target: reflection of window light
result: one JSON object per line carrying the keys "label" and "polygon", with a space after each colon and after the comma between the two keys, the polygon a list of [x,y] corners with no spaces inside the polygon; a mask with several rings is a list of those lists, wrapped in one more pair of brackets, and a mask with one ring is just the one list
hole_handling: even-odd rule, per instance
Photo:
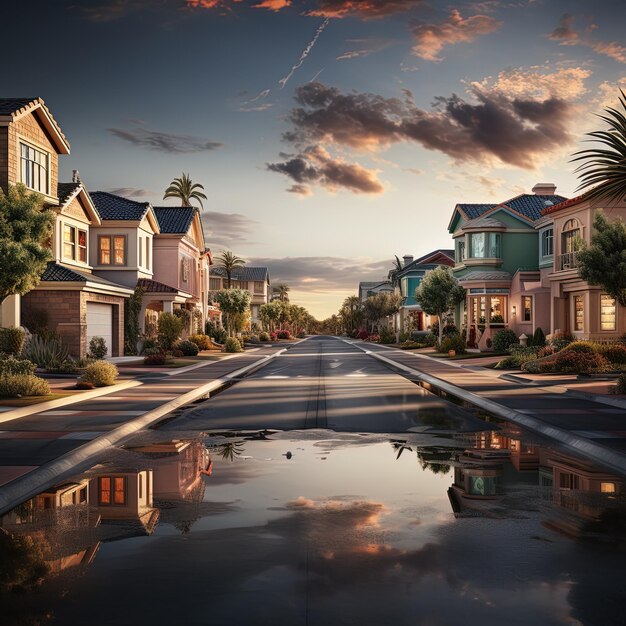
{"label": "reflection of window light", "polygon": [[613,482],[601,482],[601,492],[603,493],[607,493],[612,494],[616,492],[616,484]]}

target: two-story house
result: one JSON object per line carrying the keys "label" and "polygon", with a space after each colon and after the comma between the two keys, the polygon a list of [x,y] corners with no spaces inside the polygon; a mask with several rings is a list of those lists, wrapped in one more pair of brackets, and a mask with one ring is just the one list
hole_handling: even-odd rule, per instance
{"label": "two-story house", "polygon": [[582,242],[589,244],[593,233],[593,221],[597,211],[602,211],[609,220],[626,219],[626,202],[588,201],[584,195],[546,207],[541,216],[534,225],[539,235],[539,264],[542,285],[550,295],[546,308],[550,318],[545,328],[550,332],[565,331],[580,339],[590,339],[598,341],[613,340],[626,333],[626,310],[599,286],[592,286],[580,278],[577,266],[577,253]]}
{"label": "two-story house", "polygon": [[395,293],[403,298],[400,310],[396,315],[395,324],[397,331],[404,332],[410,330],[424,331],[430,327],[432,323],[430,316],[423,312],[420,306],[415,299],[416,290],[427,273],[441,265],[450,267],[454,266],[454,250],[438,249],[416,259],[409,255],[403,256],[403,268],[395,272]]}
{"label": "two-story house", "polygon": [[539,239],[534,226],[544,209],[567,200],[562,196],[556,195],[556,187],[551,184],[536,184],[532,194],[522,194],[498,204],[456,204],[448,229],[455,242],[455,264],[452,272],[467,292],[466,301],[456,311],[457,324],[467,329],[468,344],[487,349],[496,331],[508,325],[517,333],[531,335],[536,327],[549,328],[549,291],[542,283],[538,265],[539,251]]}
{"label": "two-story house", "polygon": [[42,99],[38,98],[19,99],[0,99],[0,187],[6,189],[11,185],[22,183],[30,190],[42,195],[46,207],[55,211],[56,217],[51,245],[54,260],[49,263],[37,288],[21,298],[16,296],[7,299],[2,305],[0,315],[3,326],[36,324],[57,332],[75,356],[85,356],[92,336],[104,336],[110,355],[121,355],[123,350],[124,301],[133,291],[94,274],[90,262],[90,232],[92,227],[100,225],[99,215],[85,188],[76,174],[71,183],[58,183],[59,156],[69,154],[70,145]]}
{"label": "two-story house", "polygon": [[[251,296],[250,312],[252,325],[261,323],[260,316],[260,307],[265,304],[269,303],[271,294],[270,283],[270,275],[267,267],[249,266],[248,265],[234,269],[231,274],[231,288],[239,288],[248,291]],[[220,266],[212,267],[210,281],[210,292],[216,292],[227,287],[228,283],[225,269]]]}

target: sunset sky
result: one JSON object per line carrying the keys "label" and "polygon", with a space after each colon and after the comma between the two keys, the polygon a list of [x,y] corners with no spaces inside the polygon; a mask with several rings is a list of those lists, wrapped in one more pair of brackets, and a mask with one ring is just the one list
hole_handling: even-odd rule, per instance
{"label": "sunset sky", "polygon": [[626,13],[623,0],[491,0],[453,3],[419,0],[37,0],[2,10],[3,49],[10,52],[10,62],[4,64],[3,97],[43,97],[71,144],[71,154],[61,159],[61,180],[68,180],[77,168],[89,190],[104,190],[159,204],[170,179],[186,171],[207,190],[204,218],[208,244],[215,253],[228,248],[251,263],[269,265],[272,281],[291,285],[293,300],[321,318],[337,311],[343,298],[356,292],[358,281],[383,279],[395,254],[420,256],[435,248],[452,246],[446,227],[456,202],[498,202],[530,189],[537,182],[555,182],[560,195],[573,195],[577,183],[568,160],[585,133],[601,123],[591,115],[616,99],[619,85],[626,89]]}

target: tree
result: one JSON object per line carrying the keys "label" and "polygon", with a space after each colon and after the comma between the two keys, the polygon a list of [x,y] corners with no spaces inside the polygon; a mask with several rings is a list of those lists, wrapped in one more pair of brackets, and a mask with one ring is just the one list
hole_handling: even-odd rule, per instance
{"label": "tree", "polygon": [[598,211],[594,220],[594,232],[589,246],[584,246],[577,254],[577,259],[580,277],[593,285],[601,286],[608,294],[616,299],[622,306],[626,306],[626,224],[620,219],[610,223],[602,213]]}
{"label": "tree", "polygon": [[261,306],[259,310],[259,316],[266,328],[271,331],[275,330],[276,325],[279,323],[282,313],[282,307],[279,301],[276,300]]}
{"label": "tree", "polygon": [[363,319],[363,313],[362,302],[358,296],[349,296],[344,300],[340,311],[340,315],[344,323],[347,332],[350,333],[358,329]]}
{"label": "tree", "polygon": [[166,190],[163,199],[174,198],[181,200],[181,206],[192,206],[192,200],[196,200],[200,204],[200,208],[203,208],[202,199],[206,200],[207,196],[203,193],[204,187],[198,183],[194,183],[188,174],[183,173],[181,177],[173,179],[170,185]]}
{"label": "tree", "polygon": [[284,302],[289,302],[289,295],[290,287],[285,284],[280,284],[273,287],[273,292],[278,298],[280,300]]}
{"label": "tree", "polygon": [[216,258],[217,266],[223,268],[226,274],[227,282],[227,289],[231,289],[232,279],[232,274],[234,270],[242,267],[245,265],[245,261],[241,258],[228,251],[222,251]]}
{"label": "tree", "polygon": [[436,315],[439,320],[439,343],[441,343],[443,332],[443,320],[445,315],[458,304],[465,299],[465,290],[459,286],[450,269],[445,266],[440,266],[435,269],[427,273],[415,293],[415,298],[417,302],[421,307],[423,311],[430,315]]}
{"label": "tree", "polygon": [[399,286],[400,282],[398,276],[401,271],[402,271],[403,267],[403,263],[397,255],[394,255],[393,266],[389,273],[389,278],[393,287]]}
{"label": "tree", "polygon": [[363,313],[365,318],[372,323],[372,327],[378,325],[381,320],[397,313],[402,302],[401,296],[387,292],[380,292],[368,297],[363,304]]}
{"label": "tree", "polygon": [[623,111],[612,107],[605,108],[605,114],[597,116],[609,125],[609,129],[587,133],[590,142],[598,142],[600,146],[579,151],[574,154],[573,162],[583,161],[575,171],[579,174],[580,183],[578,190],[588,189],[585,195],[588,200],[606,200],[620,201],[626,198],[626,94],[620,89],[621,96],[619,102]]}
{"label": "tree", "polygon": [[53,229],[55,217],[52,211],[44,209],[44,199],[39,194],[28,191],[24,185],[19,184],[15,186],[10,186],[6,195],[0,189],[0,304],[9,296],[18,294],[23,295],[36,287],[46,267],[47,262],[53,259],[49,244]]}
{"label": "tree", "polygon": [[240,289],[227,289],[216,292],[215,300],[226,319],[226,326],[230,337],[240,329],[237,322],[241,320],[250,306],[251,296],[247,291]]}

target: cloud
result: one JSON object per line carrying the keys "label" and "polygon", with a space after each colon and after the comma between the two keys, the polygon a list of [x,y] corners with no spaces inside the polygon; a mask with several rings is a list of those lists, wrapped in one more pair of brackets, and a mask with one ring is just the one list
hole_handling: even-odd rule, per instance
{"label": "cloud", "polygon": [[135,198],[146,198],[155,195],[151,191],[144,189],[135,188],[131,187],[124,187],[120,188],[110,189],[109,192],[113,194],[132,199]]}
{"label": "cloud", "polygon": [[268,9],[272,11],[278,11],[284,8],[288,7],[292,4],[292,0],[260,0],[262,1],[254,5],[253,4],[254,8],[261,8]]}
{"label": "cloud", "polygon": [[394,43],[394,41],[389,39],[382,39],[375,38],[371,39],[358,39],[348,40],[347,43],[358,44],[357,49],[349,50],[336,57],[336,60],[346,60],[356,58],[366,57],[373,53],[380,51]]}
{"label": "cloud", "polygon": [[413,53],[420,58],[431,61],[443,61],[439,54],[445,46],[461,43],[468,43],[473,41],[477,38],[493,32],[499,29],[502,23],[487,15],[475,15],[464,19],[457,9],[453,9],[447,19],[439,23],[428,23],[421,21],[414,22],[411,29],[415,42],[413,48]]}
{"label": "cloud", "polygon": [[318,145],[308,147],[302,152],[283,162],[266,164],[269,170],[287,175],[296,183],[288,191],[305,195],[310,195],[311,191],[308,185],[313,184],[319,185],[330,191],[344,189],[357,193],[363,193],[372,194],[381,193],[384,189],[377,176],[375,171],[365,169],[357,163],[350,163],[338,158],[333,158],[327,150]]}
{"label": "cloud", "polygon": [[106,129],[113,135],[136,146],[146,148],[151,150],[169,153],[180,154],[195,153],[214,150],[223,147],[224,144],[188,135],[182,135],[151,130],[140,126],[128,129],[112,128]]}
{"label": "cloud", "polygon": [[231,249],[237,245],[244,244],[252,244],[251,236],[259,230],[260,223],[240,213],[227,213],[208,211],[201,212],[201,219],[204,227],[206,240],[208,246],[214,248],[218,248],[222,247]]}
{"label": "cloud", "polygon": [[[564,14],[561,18],[557,27],[552,31],[548,37],[562,45],[572,46],[577,45],[588,47],[598,54],[606,56],[615,60],[621,63],[626,63],[626,47],[614,41],[610,42],[597,41],[583,35],[574,29],[574,16],[570,14]],[[587,30],[595,30],[597,27],[593,25]]]}
{"label": "cloud", "polygon": [[[333,145],[364,151],[375,151],[399,142],[415,142],[427,149],[443,152],[457,161],[483,162],[496,159],[512,166],[532,169],[543,156],[570,140],[569,125],[572,108],[565,100],[552,96],[546,99],[512,98],[493,90],[472,87],[469,101],[457,95],[437,97],[431,110],[425,110],[416,106],[409,91],[404,91],[404,98],[385,98],[377,94],[352,92],[345,94],[336,88],[318,82],[301,86],[296,91],[295,99],[300,106],[292,110],[288,118],[294,127],[282,135],[285,140],[299,146]],[[305,182],[306,172],[304,167],[297,182]]]}
{"label": "cloud", "polygon": [[427,6],[426,0],[317,0],[317,7],[307,12],[307,15],[318,16],[329,18],[341,18],[349,16],[355,16],[365,20],[378,19],[399,13],[404,13],[416,8]]}

